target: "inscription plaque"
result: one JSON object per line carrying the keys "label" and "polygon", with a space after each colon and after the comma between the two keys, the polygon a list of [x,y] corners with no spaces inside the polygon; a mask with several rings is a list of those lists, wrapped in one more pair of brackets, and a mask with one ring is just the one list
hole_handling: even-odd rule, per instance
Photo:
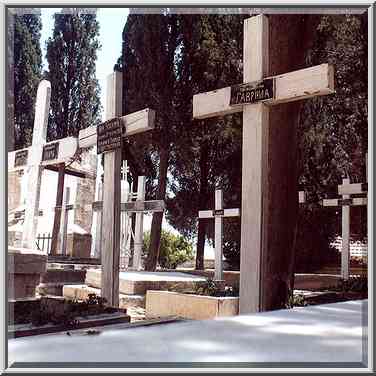
{"label": "inscription plaque", "polygon": [[42,161],[46,161],[56,159],[58,158],[59,147],[59,143],[57,142],[49,144],[48,144],[43,147]]}
{"label": "inscription plaque", "polygon": [[28,154],[28,150],[20,150],[15,153],[15,159],[14,166],[17,167],[22,166],[27,164]]}
{"label": "inscription plaque", "polygon": [[97,155],[102,153],[111,151],[121,147],[122,142],[122,123],[120,118],[115,118],[105,122],[101,124],[97,127]]}
{"label": "inscription plaque", "polygon": [[238,105],[249,104],[258,102],[274,98],[274,79],[266,79],[260,81],[249,83],[242,84],[231,86],[231,90],[230,105]]}
{"label": "inscription plaque", "polygon": [[213,216],[223,216],[224,214],[224,209],[220,209],[216,210],[213,210]]}

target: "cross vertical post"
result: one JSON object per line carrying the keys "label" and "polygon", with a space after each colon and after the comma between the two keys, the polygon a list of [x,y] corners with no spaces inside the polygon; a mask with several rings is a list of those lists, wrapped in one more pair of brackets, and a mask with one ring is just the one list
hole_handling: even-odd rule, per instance
{"label": "cross vertical post", "polygon": [[36,248],[35,241],[35,236],[37,228],[38,214],[39,210],[40,192],[41,181],[43,168],[40,164],[42,159],[43,147],[46,141],[48,117],[51,93],[51,87],[50,82],[46,80],[42,80],[38,87],[37,94],[34,123],[33,130],[32,147],[30,150],[30,163],[27,168],[28,172],[28,177],[27,188],[28,193],[26,197],[25,210],[25,217],[22,238],[22,247],[32,249]]}
{"label": "cross vertical post", "polygon": [[61,233],[61,253],[62,255],[66,255],[67,247],[67,234],[68,216],[69,212],[67,206],[69,205],[70,195],[70,188],[66,186],[65,193],[63,200],[62,214]]}
{"label": "cross vertical post", "polygon": [[[223,216],[215,216],[215,274],[214,276],[215,280],[223,281],[223,220]],[[223,192],[220,188],[215,191],[215,210],[221,211],[223,208]]]}
{"label": "cross vertical post", "polygon": [[[143,243],[143,212],[136,212],[135,217],[135,229],[134,248],[133,267],[137,270],[141,270],[141,259]],[[145,202],[145,176],[139,176],[138,178],[137,201]]]}
{"label": "cross vertical post", "polygon": [[[94,256],[98,258],[101,258],[101,245],[102,225],[102,212],[100,211],[96,213],[96,226],[95,239],[95,243]],[[97,200],[102,202],[103,198],[103,183],[100,181],[98,185],[98,195]]]}
{"label": "cross vertical post", "polygon": [[[120,180],[121,158],[121,148],[104,153],[104,169],[102,225],[101,248],[102,269],[101,288],[101,295],[107,302],[111,306],[118,307],[119,303],[119,272],[120,250],[120,205],[121,193]],[[113,72],[107,79],[106,119],[110,119],[121,115],[122,109],[122,76],[121,72]]]}
{"label": "cross vertical post", "polygon": [[[341,275],[344,280],[349,280],[349,267],[350,245],[350,205],[343,205],[342,208],[342,239],[341,262]],[[342,179],[342,185],[350,184],[350,179],[346,178],[347,179]],[[350,199],[350,195],[346,194],[342,195],[342,199]]]}
{"label": "cross vertical post", "polygon": [[[242,206],[240,266],[240,299],[239,314],[259,311],[260,301],[261,261],[262,251],[266,246],[266,238],[261,230],[263,226],[263,206],[267,205],[265,192],[267,161],[268,146],[267,142],[269,122],[269,108],[261,102],[250,106],[244,106],[243,111],[242,185]],[[269,37],[269,28],[267,16],[260,15],[245,20],[244,25],[243,82],[250,82],[260,80],[267,76],[269,63],[268,55]]]}

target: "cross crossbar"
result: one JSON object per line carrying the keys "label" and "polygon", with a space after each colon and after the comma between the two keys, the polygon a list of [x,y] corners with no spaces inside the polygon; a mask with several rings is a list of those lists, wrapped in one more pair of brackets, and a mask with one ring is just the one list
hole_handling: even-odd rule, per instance
{"label": "cross crossbar", "polygon": [[350,184],[344,184],[338,185],[338,193],[341,195],[360,194],[363,193],[367,193],[368,189],[368,184],[366,183],[352,183]]}
{"label": "cross crossbar", "polygon": [[[274,83],[274,98],[262,100],[263,104],[272,105],[301,100],[323,95],[331,94],[335,92],[334,87],[334,71],[333,66],[326,64],[322,64],[316,66],[266,78],[264,80],[273,79]],[[203,119],[215,116],[220,116],[243,111],[243,106],[235,105],[230,105],[231,97],[231,87],[224,88],[204,93],[197,94],[193,96],[193,118],[198,119]],[[240,86],[245,84],[238,84]]]}
{"label": "cross crossbar", "polygon": [[[148,201],[140,202],[142,201],[124,202],[121,203],[121,211],[124,212],[163,212],[165,209],[165,202],[162,200],[152,200]],[[103,201],[95,201],[92,205],[93,211],[102,211],[103,207]]]}
{"label": "cross crossbar", "polygon": [[[122,137],[126,137],[130,136],[150,130],[154,129],[155,111],[148,108],[143,110],[139,111],[120,117],[119,118],[122,124]],[[80,131],[78,139],[78,146],[81,148],[87,148],[93,146],[97,144],[97,126],[92,126],[87,128]]]}
{"label": "cross crossbar", "polygon": [[238,208],[233,208],[231,209],[223,209],[211,210],[199,211],[199,218],[205,218],[224,217],[239,217],[240,215],[240,209]]}
{"label": "cross crossbar", "polygon": [[367,205],[367,198],[365,197],[356,197],[358,198],[352,197],[354,198],[334,199],[324,199],[321,201],[321,205],[324,206],[358,206]]}

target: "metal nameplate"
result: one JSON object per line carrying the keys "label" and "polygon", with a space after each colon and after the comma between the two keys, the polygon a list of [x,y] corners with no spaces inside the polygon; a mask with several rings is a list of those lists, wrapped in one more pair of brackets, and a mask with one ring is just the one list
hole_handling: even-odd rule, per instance
{"label": "metal nameplate", "polygon": [[231,86],[231,90],[230,105],[235,106],[237,105],[250,104],[272,99],[274,98],[274,79],[266,79],[260,81]]}

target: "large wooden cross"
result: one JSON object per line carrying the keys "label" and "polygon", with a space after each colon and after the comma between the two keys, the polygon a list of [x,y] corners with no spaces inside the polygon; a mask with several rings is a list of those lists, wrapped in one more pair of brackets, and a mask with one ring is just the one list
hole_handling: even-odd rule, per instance
{"label": "large wooden cross", "polygon": [[223,191],[220,189],[215,189],[215,210],[207,210],[199,211],[199,218],[215,218],[215,268],[214,279],[218,281],[224,281],[223,274],[223,217],[240,217],[240,209],[236,208],[226,209],[223,208]]}
{"label": "large wooden cross", "polygon": [[273,178],[270,174],[271,169],[268,160],[269,124],[269,106],[330,94],[334,92],[334,68],[325,64],[270,77],[268,77],[269,69],[269,28],[268,19],[264,14],[244,20],[243,84],[199,94],[193,97],[193,118],[202,119],[239,112],[243,112],[242,180],[241,231],[240,284],[240,314],[260,311],[263,306],[262,297],[263,279],[262,255],[268,254],[267,250],[271,243],[275,244],[273,230],[268,228],[268,224],[265,216],[271,204],[268,192],[268,181],[273,182]]}
{"label": "large wooden cross", "polygon": [[122,72],[115,72],[108,76],[107,81],[106,121],[97,127],[89,127],[79,132],[79,147],[84,148],[97,145],[97,154],[104,153],[103,209],[102,217],[101,255],[102,263],[101,296],[112,306],[119,306],[119,271],[120,249],[120,220],[121,190],[120,179],[122,155],[121,154],[122,138],[154,129],[155,112],[148,108],[122,117]]}

